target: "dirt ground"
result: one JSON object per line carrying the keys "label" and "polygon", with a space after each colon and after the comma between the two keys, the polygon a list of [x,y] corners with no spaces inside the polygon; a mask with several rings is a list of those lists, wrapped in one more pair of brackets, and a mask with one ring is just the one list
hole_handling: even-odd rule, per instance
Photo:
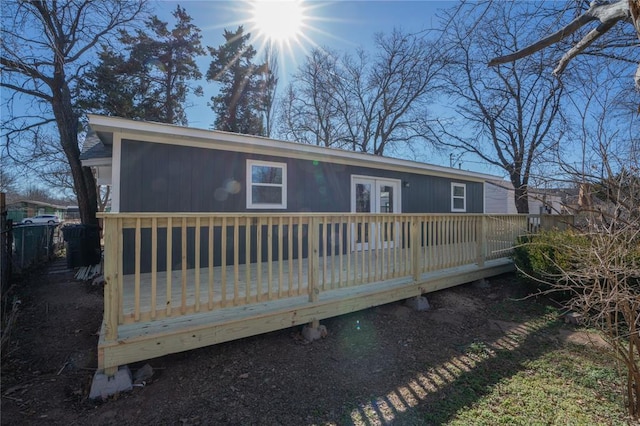
{"label": "dirt ground", "polygon": [[[512,274],[491,279],[488,286],[469,284],[427,295],[431,310],[418,313],[398,302],[323,321],[329,332],[328,338],[308,344],[300,337],[300,328],[293,328],[146,361],[154,368],[154,376],[145,385],[102,402],[88,400],[90,384],[97,365],[96,348],[102,313],[102,289],[73,279],[71,270],[50,274],[44,269],[19,283],[16,294],[20,299],[19,315],[2,362],[1,424],[132,424],[250,424],[281,425],[374,423],[413,424],[426,424],[427,413],[439,412],[442,419],[453,416],[460,407],[448,401],[448,395],[468,383],[454,378],[427,392],[414,391],[408,396],[403,394],[422,373],[466,352],[480,342],[494,341],[504,334],[500,324],[507,324],[511,314],[524,315],[533,301],[515,302],[510,299],[524,296],[528,290]],[[498,358],[484,368],[494,368],[496,376],[514,374]],[[541,345],[531,341],[528,350],[523,356],[535,356]],[[129,366],[135,372],[144,362]],[[402,401],[396,404],[394,394]]]}

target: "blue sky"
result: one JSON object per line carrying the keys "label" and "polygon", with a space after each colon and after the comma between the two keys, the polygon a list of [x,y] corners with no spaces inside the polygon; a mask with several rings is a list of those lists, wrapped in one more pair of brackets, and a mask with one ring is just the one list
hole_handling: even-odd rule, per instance
{"label": "blue sky", "polygon": [[[389,32],[398,27],[409,32],[420,31],[435,26],[435,14],[439,8],[454,7],[458,2],[450,1],[370,1],[302,1],[305,11],[305,21],[302,36],[291,42],[290,47],[281,49],[280,72],[280,90],[285,86],[288,75],[294,72],[305,56],[315,46],[327,47],[341,51],[352,51],[361,46],[369,51],[375,32]],[[194,24],[201,28],[203,45],[217,47],[223,43],[223,29],[235,30],[238,25],[243,25],[248,30],[251,25],[251,7],[248,1],[217,1],[190,0],[186,1],[159,1],[155,4],[157,16],[173,25],[171,13],[179,3],[193,19]],[[202,81],[205,96],[192,99],[193,106],[187,110],[190,127],[210,128],[214,120],[213,112],[206,103],[216,91],[216,84]],[[210,56],[200,58],[199,63],[201,71],[205,74],[211,60]],[[259,47],[260,41],[256,40],[255,46]],[[252,35],[257,36],[255,30]]]}
{"label": "blue sky", "polygon": [[[371,53],[374,35],[381,32],[388,33],[397,28],[407,32],[418,32],[437,27],[437,10],[455,7],[460,3],[452,0],[441,1],[316,1],[302,1],[305,12],[304,26],[300,37],[281,49],[279,68],[279,90],[283,91],[289,77],[304,60],[306,54],[315,46],[326,47],[342,52],[352,52],[360,46]],[[251,4],[247,1],[215,1],[191,0],[178,2],[165,0],[155,3],[155,12],[160,18],[169,22],[171,27],[174,21],[171,13],[179,3],[193,19],[194,24],[201,29],[203,46],[217,47],[224,42],[223,29],[235,30],[238,25],[243,25],[247,31],[251,28]],[[216,92],[218,85],[203,80],[204,97],[191,97],[187,114],[190,127],[210,129],[215,118],[207,103]],[[446,166],[450,165],[449,154],[438,155],[426,152],[408,153],[404,158]],[[493,174],[502,175],[502,170],[490,169],[487,165],[469,158],[457,158],[464,169]],[[205,74],[211,60],[209,55],[198,60],[201,71]],[[258,49],[262,43],[256,30],[252,30],[252,36],[256,37],[254,45]]]}

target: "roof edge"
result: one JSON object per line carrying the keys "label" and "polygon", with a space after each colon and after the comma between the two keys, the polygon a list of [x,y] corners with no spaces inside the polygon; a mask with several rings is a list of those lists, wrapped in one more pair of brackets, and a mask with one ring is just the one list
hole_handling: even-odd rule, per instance
{"label": "roof edge", "polygon": [[500,176],[458,169],[410,160],[379,156],[371,154],[344,150],[336,148],[324,147],[274,139],[261,136],[246,135],[216,130],[210,130],[187,127],[172,124],[133,120],[123,118],[88,114],[90,127],[98,133],[102,132],[113,133],[123,131],[142,134],[154,134],[164,136],[171,136],[174,145],[182,145],[179,140],[197,139],[209,141],[215,141],[256,147],[265,151],[265,153],[273,155],[275,151],[284,151],[288,153],[295,151],[343,159],[356,159],[374,164],[417,169],[451,176],[464,177],[486,180],[500,180]]}

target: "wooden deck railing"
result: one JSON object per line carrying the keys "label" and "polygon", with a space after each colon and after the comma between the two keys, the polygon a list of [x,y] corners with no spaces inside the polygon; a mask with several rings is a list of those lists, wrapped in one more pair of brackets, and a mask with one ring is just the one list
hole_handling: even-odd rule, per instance
{"label": "wooden deck railing", "polygon": [[509,256],[517,236],[527,232],[529,223],[526,215],[304,214],[171,214],[124,213],[104,215],[105,267],[105,340],[116,340],[118,325],[217,310],[227,307],[306,296],[310,302],[318,300],[326,291],[401,278],[419,279],[421,274],[428,272]]}

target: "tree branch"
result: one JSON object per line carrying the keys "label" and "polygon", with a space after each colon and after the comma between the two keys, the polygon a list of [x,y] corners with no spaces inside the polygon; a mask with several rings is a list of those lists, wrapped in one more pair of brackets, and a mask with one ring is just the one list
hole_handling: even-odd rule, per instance
{"label": "tree branch", "polygon": [[[588,10],[563,28],[550,36],[546,37],[531,45],[508,55],[497,57],[490,60],[488,65],[493,66],[510,62],[523,58],[541,50],[566,38],[591,21],[597,20],[602,23],[595,29],[590,32],[577,44],[568,52],[564,55],[559,64],[554,71],[554,74],[558,75],[565,69],[569,61],[580,53],[594,41],[609,30],[618,22],[622,20],[628,20],[632,15],[631,9],[634,1],[637,3],[639,0],[620,0],[610,3],[596,0],[592,2]],[[636,21],[633,25],[638,25]]]}

